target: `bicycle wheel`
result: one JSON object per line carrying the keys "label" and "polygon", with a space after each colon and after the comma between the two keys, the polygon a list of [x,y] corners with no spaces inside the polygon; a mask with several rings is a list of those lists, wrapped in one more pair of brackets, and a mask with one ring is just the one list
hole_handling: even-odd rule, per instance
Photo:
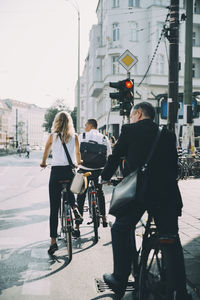
{"label": "bicycle wheel", "polygon": [[184,169],[183,165],[179,162],[178,163],[178,173],[177,180],[179,180],[184,178]]}
{"label": "bicycle wheel", "polygon": [[200,178],[200,161],[197,161],[193,162],[190,166],[191,175],[195,177],[196,178]]}
{"label": "bicycle wheel", "polygon": [[64,235],[68,252],[68,255],[70,262],[72,258],[72,234],[73,222],[71,209],[69,205],[70,204],[65,203],[64,206]]}
{"label": "bicycle wheel", "polygon": [[97,211],[97,205],[96,200],[97,202],[96,196],[94,193],[92,196],[91,194],[92,206],[92,218],[94,229],[95,243],[99,242],[98,241],[98,237],[99,239],[98,235],[99,219],[99,215]]}
{"label": "bicycle wheel", "polygon": [[[154,248],[150,246],[144,249],[141,258],[140,270],[139,279],[139,300],[176,300],[175,281],[175,277],[173,268],[172,258],[169,247],[171,247],[167,245],[163,247],[156,246]],[[152,245],[152,241],[148,244]]]}

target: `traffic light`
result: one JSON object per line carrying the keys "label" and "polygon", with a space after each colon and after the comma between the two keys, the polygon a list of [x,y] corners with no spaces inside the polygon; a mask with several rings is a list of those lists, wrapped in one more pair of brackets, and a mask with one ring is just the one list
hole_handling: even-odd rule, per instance
{"label": "traffic light", "polygon": [[129,101],[132,103],[133,103],[134,95],[134,80],[128,79],[125,80],[116,82],[110,82],[109,86],[116,89],[120,92],[112,93],[109,94],[109,95],[111,99],[116,99],[123,102],[124,101]]}
{"label": "traffic light", "polygon": [[125,101],[121,103],[120,104],[120,114],[121,116],[125,115],[128,116],[130,115],[131,107],[132,109],[132,104],[131,102],[126,100],[127,101]]}
{"label": "traffic light", "polygon": [[110,98],[112,99],[116,99],[120,101],[123,101],[123,88],[122,81],[117,81],[119,82],[111,82],[109,83],[110,87],[117,89],[120,92],[110,93],[109,94]]}
{"label": "traffic light", "polygon": [[125,80],[121,82],[123,83],[124,99],[126,101],[130,101],[128,102],[133,103],[134,97],[134,80],[128,79]]}

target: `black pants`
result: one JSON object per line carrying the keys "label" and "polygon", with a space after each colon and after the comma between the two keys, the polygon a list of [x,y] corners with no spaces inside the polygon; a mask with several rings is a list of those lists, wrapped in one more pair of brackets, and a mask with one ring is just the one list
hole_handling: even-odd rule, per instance
{"label": "black pants", "polygon": [[[70,166],[52,166],[51,171],[49,183],[49,188],[50,208],[50,237],[55,238],[57,237],[58,217],[58,213],[60,205],[62,186],[62,184],[58,182],[61,180],[70,180],[73,178],[73,174],[71,170]],[[76,206],[75,205],[75,198],[73,193],[69,191],[70,183],[68,187],[69,202],[72,207]]]}
{"label": "black pants", "polygon": [[[102,185],[98,183],[98,178],[100,175],[102,171],[101,169],[97,170],[88,170],[80,169],[79,171],[80,173],[91,172],[92,174],[92,175],[88,177],[88,182],[90,179],[94,180],[94,183],[97,190],[97,195],[98,197],[100,214],[103,216],[105,216],[105,200],[104,193],[102,189]],[[83,194],[79,195],[78,194],[77,200],[79,212],[83,215],[83,209],[85,201],[87,189]]]}
{"label": "black pants", "polygon": [[[136,250],[134,233],[135,227],[146,210],[138,208],[134,209],[122,217],[117,218],[111,229],[112,239],[113,254],[114,266],[114,275],[120,280],[126,284],[129,276],[131,272],[131,266],[132,262],[133,254]],[[177,290],[182,291],[186,291],[186,279],[184,261],[183,252],[182,248],[178,234],[178,217],[176,212],[171,209],[155,210],[155,209],[150,212],[153,214],[156,225],[160,234],[166,234],[177,235],[177,239],[174,245],[171,250],[174,259],[174,263],[177,281]]]}

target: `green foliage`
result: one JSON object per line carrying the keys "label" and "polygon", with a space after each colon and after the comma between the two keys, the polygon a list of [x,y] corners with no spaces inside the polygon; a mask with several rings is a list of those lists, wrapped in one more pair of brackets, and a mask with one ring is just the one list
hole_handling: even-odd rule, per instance
{"label": "green foliage", "polygon": [[58,109],[54,107],[50,107],[47,111],[44,118],[45,118],[45,124],[44,122],[43,127],[46,129],[44,130],[50,133],[51,131],[52,124],[55,117],[55,116],[59,111]]}
{"label": "green foliage", "polygon": [[75,107],[73,111],[72,111],[64,104],[64,100],[62,99],[58,99],[47,111],[44,118],[45,118],[45,123],[44,121],[43,127],[46,129],[44,130],[50,133],[51,132],[52,124],[56,114],[60,111],[66,111],[70,113],[73,120],[74,126],[76,131],[76,123],[77,111]]}

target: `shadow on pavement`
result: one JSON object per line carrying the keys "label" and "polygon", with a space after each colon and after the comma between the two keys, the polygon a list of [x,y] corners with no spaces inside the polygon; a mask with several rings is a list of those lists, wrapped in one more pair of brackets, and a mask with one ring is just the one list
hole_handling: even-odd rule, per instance
{"label": "shadow on pavement", "polygon": [[[2,230],[14,228],[21,226],[23,226],[42,222],[48,220],[49,217],[46,215],[37,215],[39,214],[33,215],[31,214],[25,215],[22,213],[26,212],[31,212],[35,210],[44,209],[50,206],[49,205],[49,204],[45,202],[46,203],[37,203],[33,205],[27,207],[14,209],[6,210],[0,210],[0,229]],[[21,213],[23,214],[20,218],[20,213]]]}
{"label": "shadow on pavement", "polygon": [[[63,255],[55,257],[48,255],[47,250],[49,246],[49,243],[45,241],[42,242],[34,243],[23,247],[16,250],[10,249],[4,249],[0,251],[1,260],[0,263],[1,276],[0,285],[0,295],[2,292],[2,290],[10,288],[14,286],[20,286],[24,284],[36,281],[51,276],[65,268],[69,264],[69,260],[67,255]],[[52,265],[54,265],[54,270],[52,270]],[[53,264],[58,263],[56,265]]]}
{"label": "shadow on pavement", "polygon": [[186,271],[187,281],[189,285],[194,291],[198,296],[200,300],[200,236],[191,241],[191,242],[183,246],[184,252],[185,263]]}

